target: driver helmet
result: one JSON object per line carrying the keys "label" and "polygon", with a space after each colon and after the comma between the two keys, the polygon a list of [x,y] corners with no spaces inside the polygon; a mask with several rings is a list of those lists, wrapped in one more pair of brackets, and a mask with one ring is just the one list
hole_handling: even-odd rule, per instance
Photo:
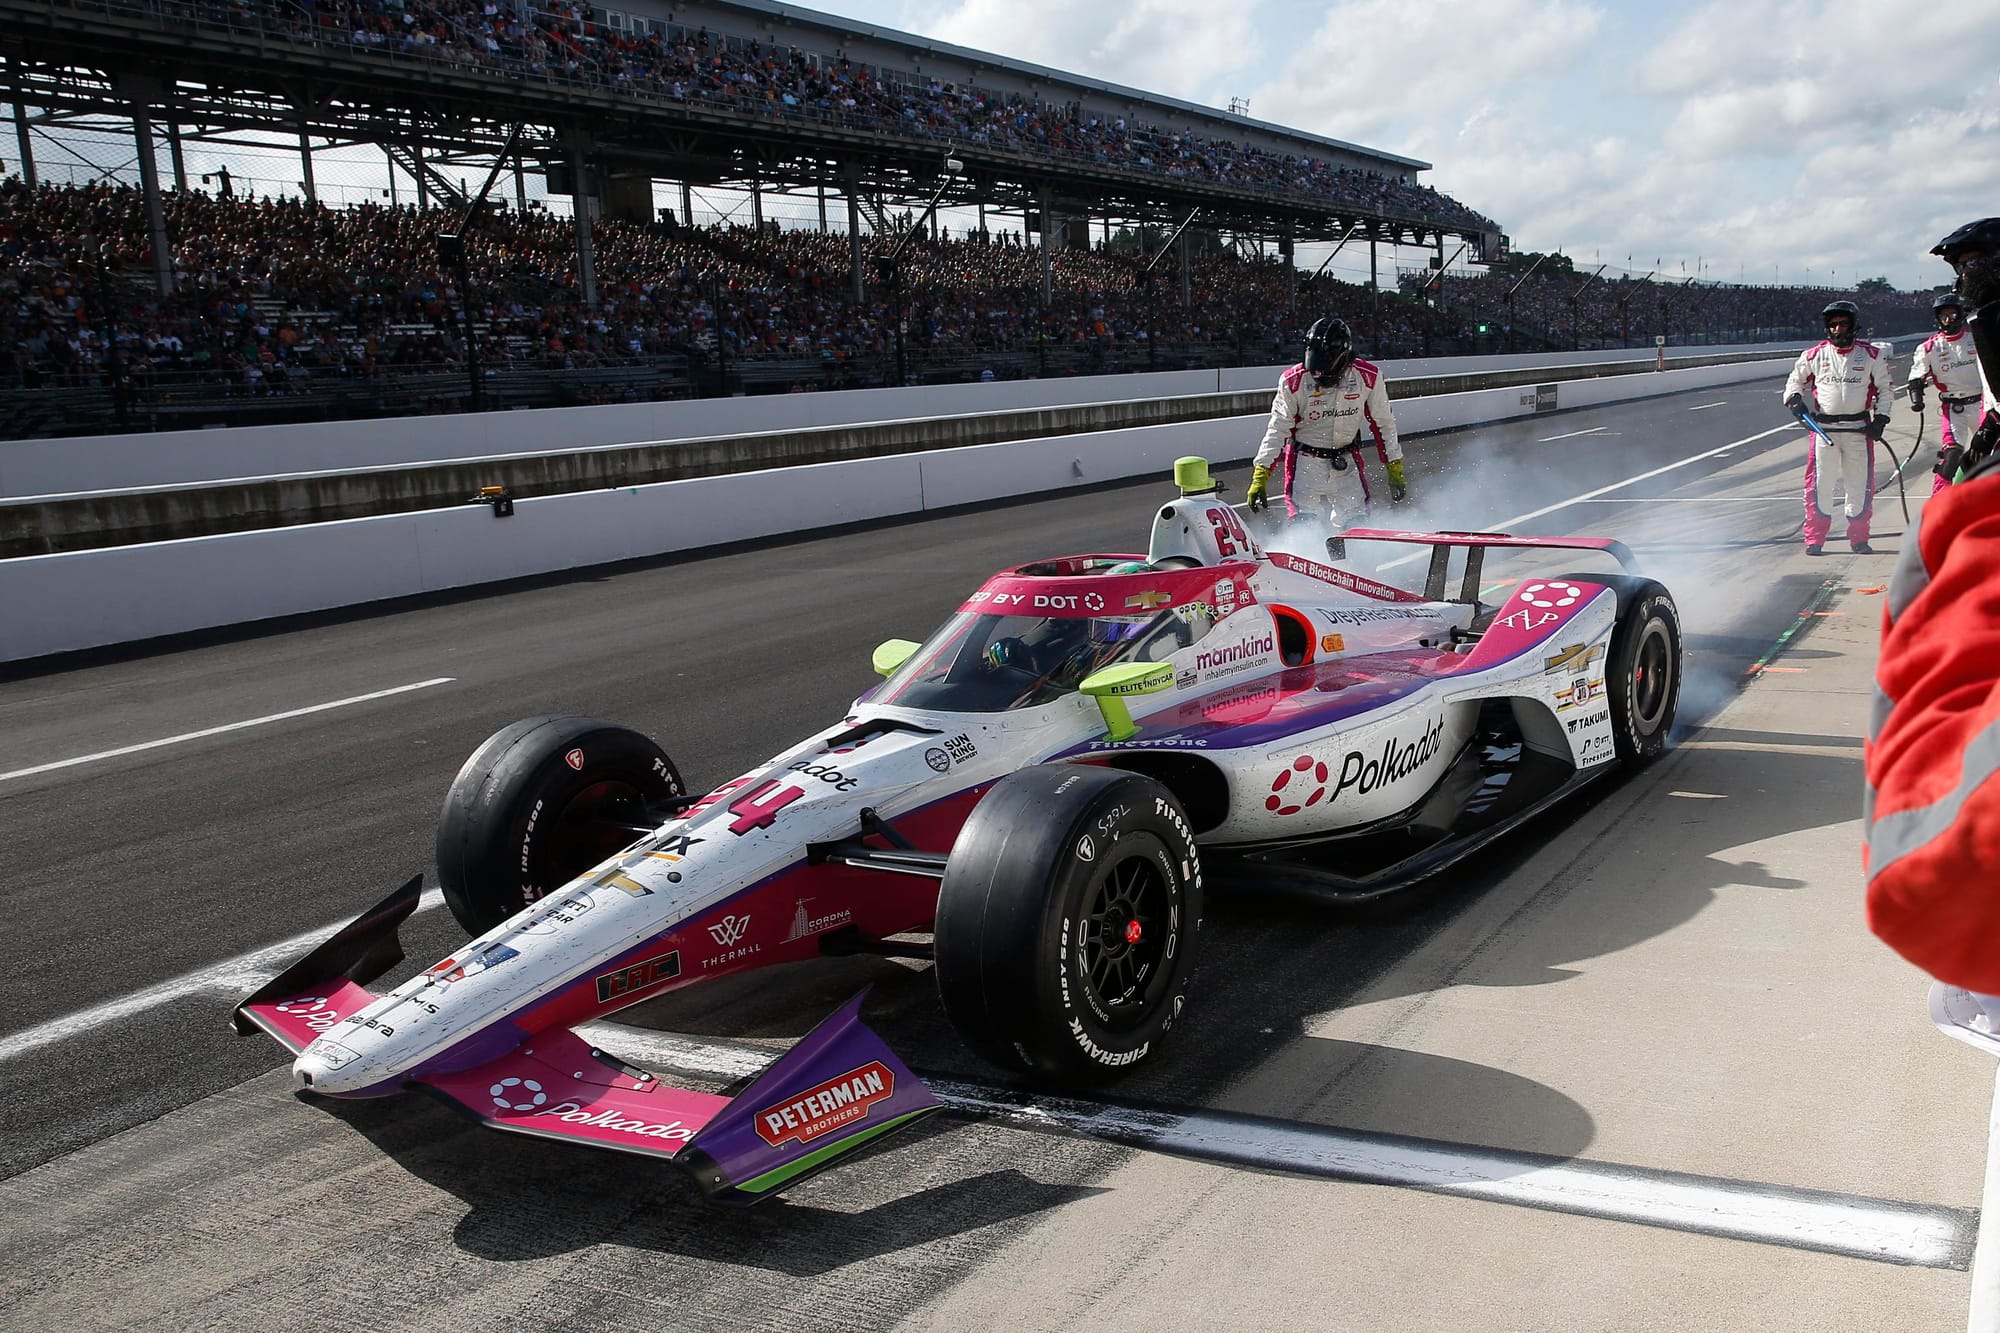
{"label": "driver helmet", "polygon": [[1145,561],[1133,560],[1120,562],[1109,567],[1102,572],[1112,575],[1151,572],[1151,565]]}
{"label": "driver helmet", "polygon": [[1322,382],[1337,380],[1353,361],[1353,335],[1348,325],[1339,318],[1328,316],[1317,320],[1306,333],[1303,364],[1306,371],[1313,374]]}
{"label": "driver helmet", "polygon": [[[1837,300],[1830,303],[1823,309],[1822,319],[1827,328],[1827,338],[1837,349],[1845,351],[1853,346],[1860,329],[1860,312],[1855,303],[1847,300]],[[1833,321],[1844,316],[1847,322],[1844,331],[1833,328]]]}
{"label": "driver helmet", "polygon": [[1933,301],[1933,313],[1939,330],[1950,336],[1955,336],[1963,329],[1964,323],[1963,311],[1960,298],[1955,291],[1945,291]]}

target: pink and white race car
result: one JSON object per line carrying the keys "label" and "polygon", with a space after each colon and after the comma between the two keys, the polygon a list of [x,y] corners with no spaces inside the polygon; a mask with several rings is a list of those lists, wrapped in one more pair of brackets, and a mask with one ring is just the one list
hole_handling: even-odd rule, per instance
{"label": "pink and white race car", "polygon": [[[395,930],[419,896],[414,880],[245,1001],[236,1017],[292,1047],[297,1086],[320,1096],[369,1097],[422,1087],[501,1128],[665,1156],[690,1169],[714,1198],[759,1199],[936,1108],[936,1101],[847,1005],[734,1099],[674,1088],[595,1049],[572,1029],[629,1005],[720,975],[828,954],[878,953],[932,958],[943,1008],[971,1047],[998,1066],[1057,1082],[1108,1076],[1155,1056],[1184,1010],[1206,892],[1235,885],[1348,901],[1380,897],[1430,875],[1588,781],[1661,753],[1673,724],[1680,682],[1681,635],[1672,598],[1613,540],[1349,530],[1343,541],[1418,544],[1431,556],[1420,592],[1361,574],[1343,560],[1265,551],[1193,459],[1181,462],[1182,496],[1158,510],[1147,555],[1085,554],[1023,564],[990,578],[928,640],[883,643],[873,663],[884,678],[832,726],[703,795],[690,795],[669,755],[641,733],[582,717],[536,717],[499,731],[469,758],[446,796],[436,859],[448,906],[476,939],[384,995],[365,987],[402,957]],[[1480,601],[1482,557],[1493,547],[1570,548],[1612,556],[1629,572],[1528,578],[1496,606]]]}

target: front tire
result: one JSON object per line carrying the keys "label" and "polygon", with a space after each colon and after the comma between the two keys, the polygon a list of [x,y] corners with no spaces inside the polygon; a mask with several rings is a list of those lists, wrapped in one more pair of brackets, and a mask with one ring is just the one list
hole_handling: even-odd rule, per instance
{"label": "front tire", "polygon": [[934,935],[937,981],[945,1012],[974,1051],[998,1066],[1051,1081],[1095,1081],[1122,1074],[1146,1058],[1183,1013],[1202,909],[1202,875],[1191,826],[1173,794],[1149,776],[1091,766],[1052,765],[1027,769],[998,783],[976,806],[953,847],[942,884]]}
{"label": "front tire", "polygon": [[462,766],[446,796],[437,834],[437,868],[446,902],[458,922],[475,935],[486,931],[630,844],[656,823],[647,808],[684,794],[680,773],[660,746],[638,732],[587,717],[531,717],[495,732]]}

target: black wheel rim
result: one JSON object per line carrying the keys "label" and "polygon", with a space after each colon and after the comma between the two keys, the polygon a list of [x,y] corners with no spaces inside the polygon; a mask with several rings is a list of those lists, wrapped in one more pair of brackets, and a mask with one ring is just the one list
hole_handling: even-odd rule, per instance
{"label": "black wheel rim", "polygon": [[1651,737],[1664,726],[1673,691],[1673,674],[1675,667],[1671,637],[1663,620],[1652,617],[1643,627],[1635,654],[1631,692],[1633,721],[1639,736]]}
{"label": "black wheel rim", "polygon": [[1078,963],[1094,1008],[1112,1028],[1133,1027],[1143,1021],[1167,982],[1169,953],[1175,931],[1179,891],[1149,855],[1135,855],[1114,862],[1092,890],[1081,917],[1078,933]]}
{"label": "black wheel rim", "polygon": [[545,845],[544,862],[551,872],[544,887],[549,892],[633,843],[648,828],[640,827],[646,811],[646,797],[636,786],[615,780],[603,780],[584,787],[558,811]]}

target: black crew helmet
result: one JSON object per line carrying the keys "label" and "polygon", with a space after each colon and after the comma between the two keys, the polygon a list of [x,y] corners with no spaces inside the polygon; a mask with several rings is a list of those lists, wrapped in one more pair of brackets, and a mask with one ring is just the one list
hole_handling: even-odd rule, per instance
{"label": "black crew helmet", "polygon": [[1349,326],[1341,319],[1329,316],[1317,320],[1306,333],[1303,365],[1308,372],[1322,378],[1338,378],[1353,360],[1353,335]]}
{"label": "black crew helmet", "polygon": [[[1955,335],[1962,329],[1964,322],[1962,300],[1955,291],[1947,290],[1936,297],[1933,302],[1933,315],[1939,329],[1948,334]],[[1949,318],[1944,314],[1948,310],[1952,312]]]}
{"label": "black crew helmet", "polygon": [[1844,315],[1850,321],[1846,335],[1839,335],[1828,329],[1828,338],[1836,347],[1843,350],[1852,346],[1859,333],[1861,322],[1859,309],[1853,301],[1837,300],[1826,305],[1822,312],[1822,324],[1829,324],[1836,315]]}
{"label": "black crew helmet", "polygon": [[1990,217],[1967,223],[1946,236],[1929,252],[1942,258],[1956,269],[1967,258],[1981,255],[2000,256],[2000,217]]}

